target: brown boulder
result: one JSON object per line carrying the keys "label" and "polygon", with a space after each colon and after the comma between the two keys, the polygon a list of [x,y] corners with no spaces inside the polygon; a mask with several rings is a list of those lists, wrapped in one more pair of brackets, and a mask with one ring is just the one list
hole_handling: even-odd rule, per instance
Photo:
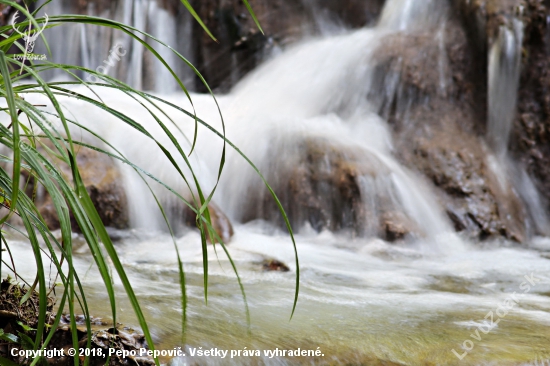
{"label": "brown boulder", "polygon": [[409,236],[420,231],[415,223],[402,212],[395,211],[393,212],[385,212],[381,217],[381,238],[389,242],[394,242],[406,239]]}
{"label": "brown boulder", "polygon": [[[445,24],[431,32],[401,33],[388,36],[374,55],[377,66],[376,81],[373,90],[387,90],[386,94],[373,96],[380,114],[389,120],[393,128],[398,155],[406,165],[415,168],[432,182],[439,197],[457,231],[463,231],[478,239],[501,236],[522,242],[526,236],[526,210],[509,181],[510,173],[504,172],[504,186],[500,183],[488,160],[489,151],[482,136],[486,135],[487,107],[487,27],[497,25],[487,25],[487,14],[494,14],[489,24],[495,23],[496,15],[513,9],[513,1],[500,2],[498,9],[493,2],[472,1],[461,4],[456,1],[463,14],[469,16],[469,23],[465,24],[454,12]],[[482,32],[485,38],[480,42],[471,26],[477,22],[483,26]],[[387,80],[394,80],[393,88],[389,90]]]}
{"label": "brown boulder", "polygon": [[[208,206],[212,227],[225,244],[229,243],[234,233],[232,224],[228,217],[224,213],[215,203],[211,201]],[[196,220],[197,216],[196,213],[187,206],[185,206],[184,211],[184,221],[186,225],[192,227],[196,226]],[[210,243],[218,242],[216,238],[211,238],[209,233],[207,231],[207,238]]]}
{"label": "brown boulder", "polygon": [[[291,153],[296,162],[278,166],[270,172],[267,178],[284,207],[293,228],[298,231],[305,224],[309,224],[314,230],[349,231],[354,235],[378,236],[391,241],[401,239],[410,234],[417,235],[419,230],[411,221],[398,213],[402,211],[400,203],[396,202],[394,188],[390,177],[391,172],[375,155],[358,147],[335,145],[324,139],[310,137],[297,142],[296,152]],[[284,228],[284,223],[277,207],[268,191],[263,188],[256,190],[251,190],[244,211],[243,222],[260,219],[277,223]]]}
{"label": "brown boulder", "polygon": [[278,260],[274,259],[267,259],[262,262],[262,267],[264,271],[288,272],[290,271],[289,267],[284,263]]}
{"label": "brown boulder", "polygon": [[492,170],[487,148],[480,138],[464,131],[460,127],[460,122],[469,117],[464,112],[455,107],[449,107],[441,117],[441,109],[436,113],[426,108],[420,108],[412,114],[411,120],[424,127],[417,127],[415,136],[410,139],[411,147],[401,149],[402,157],[428,177],[438,189],[439,197],[445,208],[457,231],[464,231],[471,236],[481,239],[501,236],[523,243],[526,234],[525,221],[525,208],[509,182],[502,185],[496,173]]}
{"label": "brown boulder", "polygon": [[[114,160],[110,157],[97,151],[83,147],[76,147],[76,159],[82,179],[87,191],[105,226],[121,229],[129,228],[129,220],[127,202],[127,197],[122,186],[122,177]],[[37,206],[46,223],[50,229],[54,230],[60,227],[59,220],[50,197],[47,195],[38,196]],[[62,163],[57,164],[67,181],[72,182],[72,177],[70,167]],[[71,215],[72,230],[79,231],[76,221]]]}

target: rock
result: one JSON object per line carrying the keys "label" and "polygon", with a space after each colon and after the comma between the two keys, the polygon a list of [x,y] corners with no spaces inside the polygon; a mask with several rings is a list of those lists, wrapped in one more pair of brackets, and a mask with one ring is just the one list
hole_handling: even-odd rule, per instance
{"label": "rock", "polygon": [[[114,160],[110,157],[94,150],[83,147],[77,147],[76,155],[76,159],[83,182],[90,197],[100,216],[104,225],[120,229],[129,228],[129,222],[127,198],[122,185],[122,177]],[[38,195],[37,206],[46,223],[50,229],[54,230],[60,227],[57,215],[51,199],[48,195]],[[72,181],[72,174],[69,167],[65,164],[57,164],[69,182]],[[76,231],[80,231],[74,217],[71,217],[72,228]]]}
{"label": "rock", "polygon": [[441,109],[435,111],[420,107],[411,117],[411,123],[416,123],[416,133],[414,137],[409,136],[412,145],[408,148],[401,147],[401,154],[406,161],[416,167],[431,180],[434,185],[440,189],[439,197],[457,231],[464,231],[471,236],[480,239],[502,236],[523,243],[526,234],[524,206],[510,184],[506,183],[503,188],[496,174],[491,168],[485,143],[478,137],[459,128],[462,119],[468,119],[467,114],[450,105],[444,115],[440,116]]}
{"label": "rock", "polygon": [[383,214],[381,218],[382,232],[381,238],[389,242],[394,242],[403,240],[412,233],[419,231],[415,223],[411,220],[404,214],[401,212],[395,211],[393,212],[387,212]]}
{"label": "rock", "polygon": [[[297,143],[296,151],[291,152],[296,161],[279,165],[273,169],[277,174],[270,172],[267,179],[283,205],[294,230],[298,231],[306,224],[317,231],[327,229],[333,231],[350,231],[353,235],[366,236],[377,236],[396,240],[412,233],[419,234],[417,227],[409,220],[401,219],[395,212],[402,211],[399,202],[396,202],[389,170],[376,156],[356,146],[333,145],[322,138],[307,137]],[[276,223],[285,228],[282,217],[271,195],[263,187],[256,191],[252,190],[244,209],[243,222],[261,219]]]}
{"label": "rock", "polygon": [[510,144],[510,150],[514,157],[520,161],[534,181],[542,198],[544,207],[550,213],[550,166],[548,162],[550,158],[550,60],[550,27],[548,21],[550,14],[550,3],[541,1],[531,0],[526,1],[524,20],[525,23],[523,61],[518,98],[518,112],[515,119]]}
{"label": "rock", "polygon": [[[39,318],[38,309],[39,297],[35,291],[22,305],[20,300],[29,290],[5,279],[0,286],[0,329],[6,337],[16,334],[20,337],[13,336],[14,342],[1,342],[0,347],[0,356],[21,365],[28,364],[29,359],[21,356],[13,356],[12,349],[24,349],[19,340],[24,335],[32,339],[36,338],[36,330]],[[120,327],[98,330],[92,330],[91,347],[95,352],[91,355],[89,365],[94,366],[104,366],[111,347],[119,351],[138,351],[143,348],[149,349],[144,336],[129,328]],[[64,350],[64,357],[59,356],[48,358],[47,363],[60,366],[74,365],[74,358],[68,356],[68,350],[73,347],[73,334],[71,330],[69,316],[63,314],[58,328],[54,333],[46,350]],[[151,357],[124,357],[113,354],[110,359],[108,366],[130,365],[147,366],[155,364]],[[85,317],[78,314],[75,318],[77,325],[76,333],[79,348],[85,348],[88,340],[88,334],[85,325]],[[55,316],[53,312],[54,306],[54,300],[49,297],[46,306],[46,319],[47,325],[53,324]],[[105,325],[99,318],[91,318],[92,326],[104,326]],[[50,330],[48,327],[44,327],[44,338]],[[100,349],[103,355],[97,354]]]}
{"label": "rock", "polygon": [[[208,206],[209,211],[212,225],[213,228],[225,244],[229,243],[234,233],[232,225],[230,220],[223,212],[215,203],[211,201]],[[184,220],[187,226],[193,227],[196,226],[196,219],[197,215],[189,207],[185,206],[184,211]],[[211,244],[218,241],[214,238],[211,238],[207,232],[207,238]]]}
{"label": "rock", "polygon": [[282,262],[279,261],[275,259],[267,259],[262,262],[262,267],[264,271],[272,271],[285,272],[289,272],[290,270],[288,266]]}
{"label": "rock", "polygon": [[[373,90],[387,89],[388,80],[397,80],[390,92],[377,98],[375,106],[384,117],[388,119],[393,129],[398,156],[407,166],[415,168],[432,182],[440,200],[457,231],[463,231],[473,238],[482,239],[504,236],[509,239],[522,242],[526,237],[526,209],[513,188],[511,182],[507,182],[502,186],[488,159],[489,151],[485,142],[487,114],[487,56],[487,12],[494,14],[513,9],[513,1],[499,2],[500,8],[495,8],[492,2],[473,1],[462,4],[455,2],[465,16],[472,17],[467,24],[454,15],[442,27],[427,33],[397,34],[388,37],[375,54],[378,72]],[[399,225],[387,225],[390,238],[400,237]],[[472,27],[476,18],[483,25],[481,42]],[[462,5],[469,5],[466,10]]]}

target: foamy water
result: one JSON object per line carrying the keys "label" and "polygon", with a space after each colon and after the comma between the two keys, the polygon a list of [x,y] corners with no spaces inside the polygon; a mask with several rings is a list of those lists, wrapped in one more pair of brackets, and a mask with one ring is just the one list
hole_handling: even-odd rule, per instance
{"label": "foamy water", "polygon": [[[202,258],[199,234],[192,230],[177,240],[188,278],[189,326],[185,346],[217,347],[225,349],[260,349],[320,347],[325,355],[324,361],[347,362],[375,359],[414,364],[431,361],[446,365],[458,361],[451,349],[462,352],[465,339],[475,341],[475,348],[461,361],[469,365],[488,364],[497,359],[504,364],[523,364],[542,354],[550,339],[550,260],[550,243],[545,239],[536,239],[531,248],[499,247],[480,249],[473,246],[464,252],[431,255],[403,246],[396,246],[380,240],[354,239],[328,232],[297,235],[301,271],[300,298],[294,319],[289,322],[294,289],[295,273],[291,243],[285,234],[262,222],[236,226],[235,235],[229,247],[247,293],[251,316],[251,336],[247,335],[247,328],[243,302],[233,272],[218,246],[218,261],[214,249],[210,247],[209,305],[205,307],[202,283]],[[170,239],[164,235],[131,231],[116,245],[144,310],[159,348],[181,347],[180,328],[181,309],[175,252]],[[88,300],[94,314],[109,318],[109,305],[95,266],[91,265],[87,248],[83,245],[76,254],[77,271],[90,294]],[[488,334],[481,333],[482,341],[476,341],[469,336],[479,327],[487,324],[486,315],[492,311],[495,315],[500,304],[515,293],[519,301]],[[31,279],[34,272],[27,260],[33,255],[27,244],[16,240],[9,240],[19,274]],[[122,285],[116,280],[120,310],[117,321],[136,325],[130,305],[124,297]],[[284,261],[292,269],[288,273],[264,272],[260,264],[266,258]],[[246,359],[236,358],[231,361],[199,358],[195,361],[213,364],[249,364]],[[295,364],[291,358],[275,358],[271,364]],[[173,361],[174,365],[190,364],[188,357]],[[534,282],[527,291],[525,275]]]}

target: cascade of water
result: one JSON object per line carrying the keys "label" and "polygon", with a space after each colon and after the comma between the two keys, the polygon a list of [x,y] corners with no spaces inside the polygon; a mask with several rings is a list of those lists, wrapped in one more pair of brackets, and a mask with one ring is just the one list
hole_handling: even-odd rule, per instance
{"label": "cascade of water", "polygon": [[550,222],[539,193],[531,178],[524,168],[516,168],[516,172],[514,172],[515,180],[514,184],[520,196],[525,203],[529,214],[534,225],[535,232],[539,235],[550,236]]}
{"label": "cascade of water", "polygon": [[[359,179],[363,182],[380,182],[373,184],[361,184],[361,197],[367,202],[369,197],[381,197],[374,211],[377,215],[389,210],[402,212],[421,229],[423,233],[431,237],[451,230],[440,209],[420,180],[397,163],[391,154],[391,138],[387,125],[371,111],[366,96],[373,69],[370,62],[371,52],[383,36],[393,28],[386,22],[378,28],[361,30],[348,34],[306,42],[287,51],[283,55],[261,67],[240,83],[223,102],[225,106],[223,111],[228,124],[229,137],[266,173],[272,182],[289,179],[290,169],[303,163],[297,149],[305,140],[327,141],[331,149],[340,149],[354,147],[353,159],[370,167],[369,172]],[[258,183],[252,171],[235,154],[229,154],[227,168],[229,174],[224,177],[218,196],[219,203],[233,218],[242,219],[245,214],[243,203],[250,199],[248,195]],[[406,14],[398,18],[405,22],[406,27],[418,27],[424,18],[414,18],[418,14],[425,14],[437,3],[427,2],[423,12],[408,10]],[[386,19],[402,11],[401,1],[389,1],[384,12]],[[208,164],[216,164],[212,154],[199,148],[199,156],[207,156]],[[400,26],[394,29],[402,31],[409,29]],[[377,235],[374,228],[366,234]],[[373,211],[369,206],[365,211]]]}
{"label": "cascade of water", "polygon": [[[386,122],[376,115],[368,100],[368,94],[374,72],[373,51],[390,32],[407,32],[423,27],[435,27],[447,10],[437,1],[391,0],[386,3],[380,24],[376,27],[309,41],[292,47],[259,68],[239,83],[230,94],[218,99],[226,121],[228,135],[274,184],[291,179],[293,168],[305,164],[307,159],[300,147],[308,144],[324,150],[324,174],[337,174],[329,161],[331,151],[345,159],[337,164],[353,162],[363,208],[358,209],[378,221],[383,214],[397,213],[406,217],[428,243],[449,242],[435,238],[453,231],[442,210],[421,179],[401,165],[392,155],[391,134]],[[84,123],[97,131],[120,150],[130,160],[152,173],[184,195],[187,189],[173,167],[165,160],[155,143],[104,114],[91,112],[74,101],[67,101],[66,106]],[[231,151],[227,155],[226,171],[215,199],[225,212],[237,220],[246,218],[244,209],[262,184],[252,170],[235,152]],[[154,200],[148,197],[148,188],[128,166],[123,166],[133,225],[151,228],[162,228],[162,216],[157,211]],[[191,162],[206,189],[214,187],[222,142],[200,128],[198,146]],[[154,136],[164,135],[156,123],[138,104],[119,94],[99,91],[115,107],[123,110],[138,121]],[[212,100],[209,96],[193,95],[194,105],[200,117],[217,127],[221,125]],[[192,137],[194,124],[191,118],[175,117],[175,110],[165,110],[188,137]],[[379,232],[376,224],[365,219],[361,224],[365,235],[376,236]],[[169,207],[174,197],[153,183],[152,187]],[[192,109],[183,95],[169,97],[178,105]],[[330,190],[321,187],[326,200],[335,200]],[[134,23],[139,12],[138,4],[133,2]],[[179,155],[175,148],[170,148],[174,157]],[[161,138],[162,142],[169,146],[169,139]],[[185,150],[190,148],[181,138]],[[174,134],[181,136],[173,125]],[[201,139],[210,139],[206,145]],[[183,158],[177,162],[184,166]]]}
{"label": "cascade of water", "polygon": [[488,100],[489,104],[488,113],[488,129],[487,134],[489,142],[493,150],[498,157],[502,158],[506,155],[509,137],[516,111],[517,103],[517,96],[521,67],[521,54],[523,39],[523,23],[517,19],[513,19],[511,28],[504,26],[500,27],[498,36],[491,47],[489,55],[489,91]]}
{"label": "cascade of water", "polygon": [[441,20],[445,17],[448,5],[445,1],[431,0],[426,0],[421,2],[414,0],[391,0],[386,2],[378,27],[390,29],[396,31],[409,31],[420,28],[427,29],[434,25],[439,24]]}
{"label": "cascade of water", "polygon": [[489,51],[488,110],[488,122],[487,139],[496,157],[489,157],[490,167],[495,173],[502,188],[507,186],[507,176],[511,176],[515,187],[525,204],[534,226],[535,231],[541,234],[548,235],[548,217],[541,201],[537,189],[528,174],[523,168],[519,168],[507,157],[508,143],[516,112],[520,77],[524,26],[521,20],[513,18],[511,28],[504,26],[500,27],[497,39],[493,43]]}
{"label": "cascade of water", "polygon": [[[177,45],[177,29],[176,18],[167,10],[162,8],[155,2],[149,2],[148,19],[157,19],[152,26],[151,33],[168,45]],[[167,93],[176,90],[177,86],[176,82],[167,69],[162,64],[159,60],[155,58],[154,73],[154,83],[156,92]],[[169,65],[176,65],[176,55],[169,49],[155,42],[154,48]]]}
{"label": "cascade of water", "polygon": [[[121,32],[114,31],[110,28],[87,25],[68,25],[47,30],[47,38],[56,41],[50,43],[53,62],[80,65],[117,78],[135,88],[151,90],[164,93],[176,91],[177,85],[171,75],[154,56],[145,51],[145,47],[140,42]],[[145,31],[175,48],[192,61],[193,55],[191,19],[188,14],[177,15],[162,7],[160,0],[117,0],[100,9],[94,1],[87,5],[86,14],[109,18]],[[151,40],[146,41],[175,69],[176,73],[185,83],[188,88],[193,89],[193,72],[179,60],[173,52]],[[51,16],[61,14],[74,13],[75,2],[66,0],[50,2],[43,11]],[[112,58],[112,51],[115,46],[120,46],[120,52],[125,58],[124,63]],[[45,78],[67,78],[66,74],[57,70],[45,73]],[[45,45],[38,43],[36,49],[37,53],[47,53]],[[145,35],[139,37],[145,40]]]}

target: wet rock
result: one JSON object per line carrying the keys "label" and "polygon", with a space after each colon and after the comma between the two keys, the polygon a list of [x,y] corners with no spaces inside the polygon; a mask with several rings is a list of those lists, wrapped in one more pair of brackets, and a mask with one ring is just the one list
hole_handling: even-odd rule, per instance
{"label": "wet rock", "polygon": [[381,220],[382,230],[382,234],[381,238],[387,241],[392,242],[403,240],[409,235],[413,232],[418,232],[418,230],[415,223],[410,220],[406,215],[401,212],[394,211],[396,212],[387,212],[382,215]]}
{"label": "wet rock", "polygon": [[[105,155],[94,150],[83,147],[78,147],[76,159],[84,185],[105,226],[109,226],[119,229],[129,228],[129,220],[127,202],[127,198],[122,185],[122,177],[113,159]],[[59,220],[50,196],[44,195],[38,195],[37,206],[46,223],[50,229],[54,230],[60,227]],[[72,174],[69,167],[65,164],[57,164],[68,181],[72,181]],[[71,222],[74,230],[79,231],[75,218],[71,216]]]}
{"label": "wet rock", "polygon": [[262,262],[262,267],[264,271],[272,271],[285,272],[289,272],[290,270],[288,266],[282,262],[279,261],[275,259],[267,259]]}
{"label": "wet rock", "polygon": [[472,113],[472,118],[460,121],[462,128],[473,133],[483,133],[486,118],[487,100],[487,89],[486,85],[487,75],[486,67],[478,66],[487,64],[486,53],[479,52],[471,43],[466,32],[458,19],[451,17],[448,21],[429,31],[406,33],[398,33],[387,36],[377,49],[373,60],[376,64],[376,70],[369,97],[379,114],[388,120],[398,133],[404,132],[403,136],[414,132],[414,125],[407,124],[409,111],[421,105],[436,109],[438,101],[451,102],[458,105]]}
{"label": "wet rock", "polygon": [[401,152],[404,158],[428,177],[439,190],[439,197],[457,231],[463,231],[478,239],[502,236],[522,243],[525,238],[525,208],[509,182],[500,182],[497,173],[492,169],[484,142],[478,137],[464,131],[459,127],[462,119],[472,118],[456,107],[450,105],[444,115],[425,108],[420,108],[412,114],[411,119],[417,126],[415,136],[411,138],[411,150],[403,148]]}
{"label": "wet rock", "polygon": [[[279,176],[269,180],[280,199],[287,213],[292,226],[296,229],[307,223],[315,230],[319,231],[325,228],[332,230],[351,229],[355,232],[361,232],[363,224],[366,220],[364,207],[362,203],[359,184],[357,178],[361,173],[356,165],[358,162],[348,158],[344,150],[338,150],[330,146],[327,142],[313,139],[303,141],[297,149],[299,155],[298,162],[290,171],[280,171]],[[250,194],[251,199],[248,206],[244,210],[245,214],[244,223],[260,218],[279,223],[284,228],[284,223],[276,206],[270,194],[263,189],[261,192]],[[260,197],[259,203],[254,197]]]}
{"label": "wet rock", "polygon": [[[378,157],[357,146],[335,145],[321,138],[307,137],[296,142],[295,150],[291,154],[296,161],[275,166],[267,178],[281,202],[295,231],[299,231],[305,224],[316,230],[347,231],[359,236],[377,236],[397,240],[411,234],[421,234],[412,221],[403,219],[396,212],[404,211],[395,197],[395,188],[392,181],[390,171]],[[246,203],[242,220],[246,222],[258,219],[264,219],[285,227],[282,217],[270,193],[263,188],[256,190],[251,190]]]}
{"label": "wet rock", "polygon": [[472,24],[478,16],[484,38],[487,34],[487,12],[495,14],[513,9],[513,2],[500,2],[498,9],[489,2],[468,2],[468,9],[461,8],[464,14],[471,17],[468,25],[453,13],[449,21],[429,33],[396,34],[389,36],[376,53],[375,59],[378,64],[378,82],[372,90],[390,90],[386,94],[379,96],[375,105],[381,114],[389,120],[394,132],[397,153],[406,165],[415,168],[433,183],[439,198],[456,230],[478,239],[502,236],[520,242],[526,239],[526,209],[512,187],[508,176],[499,179],[498,175],[491,167],[485,141],[487,112],[487,38],[477,39]]}
{"label": "wet rock", "polygon": [[[211,201],[208,206],[209,211],[212,225],[213,228],[225,244],[229,243],[234,233],[232,224],[228,217],[224,213],[215,203]],[[185,206],[184,211],[184,220],[187,226],[193,227],[196,226],[196,219],[197,215],[189,207]],[[218,242],[216,238],[211,238],[207,232],[207,238],[210,243]]]}
{"label": "wet rock", "polygon": [[[549,140],[550,122],[550,101],[548,85],[550,84],[550,30],[548,21],[550,14],[550,2],[540,0],[482,0],[474,1],[458,0],[454,2],[462,12],[464,20],[464,27],[468,30],[470,38],[474,41],[485,54],[497,36],[501,26],[511,27],[511,21],[515,18],[521,20],[524,26],[522,61],[522,68],[518,98],[518,109],[513,126],[509,146],[510,152],[514,160],[519,161],[521,166],[525,167],[529,176],[533,179],[536,187],[542,198],[542,205],[548,212],[550,208],[550,169],[547,163],[550,156]],[[485,67],[483,63],[479,62],[479,67]],[[471,27],[475,24],[479,26]]]}
{"label": "wet rock", "polygon": [[462,15],[464,20],[464,24],[467,29],[474,38],[476,45],[485,49],[487,45],[492,43],[498,35],[500,26],[510,26],[511,19],[519,14],[525,2],[521,0],[452,0],[454,6]]}
{"label": "wet rock", "polygon": [[530,0],[526,2],[524,15],[525,29],[522,72],[518,97],[518,111],[514,124],[510,144],[510,151],[516,159],[520,160],[533,180],[543,199],[543,205],[550,213],[550,166],[548,162],[550,158],[550,39],[550,28],[548,20],[550,16],[550,3],[541,1]]}

